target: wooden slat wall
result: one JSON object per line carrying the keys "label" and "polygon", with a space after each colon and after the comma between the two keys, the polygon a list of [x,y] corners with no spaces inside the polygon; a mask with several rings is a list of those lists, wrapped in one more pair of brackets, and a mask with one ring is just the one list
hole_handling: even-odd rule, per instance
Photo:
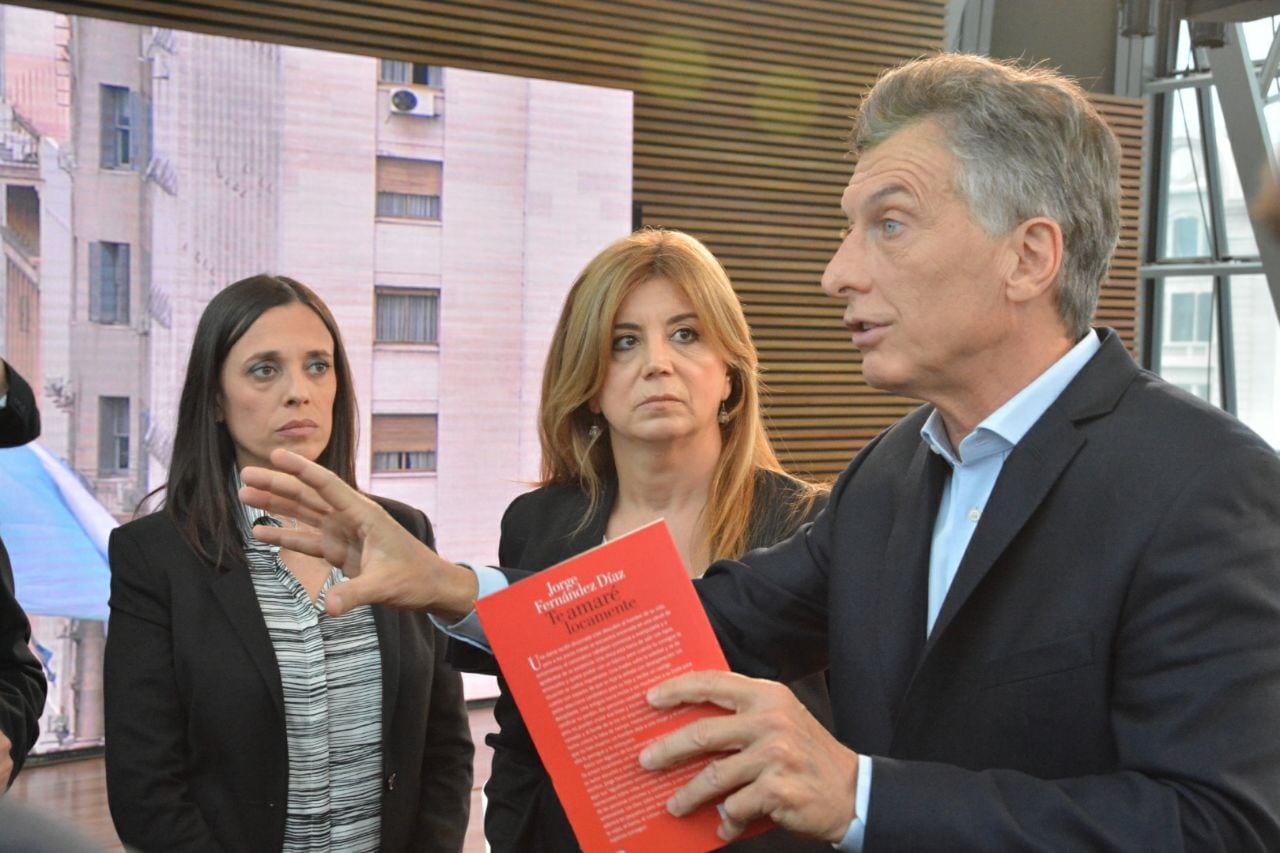
{"label": "wooden slat wall", "polygon": [[[704,240],[725,264],[740,294],[762,355],[772,433],[785,462],[796,474],[825,479],[839,472],[860,446],[915,405],[868,388],[861,381],[859,361],[839,323],[841,308],[821,293],[818,283],[843,221],[837,203],[852,166],[844,152],[850,114],[859,96],[882,69],[941,47],[946,0],[629,0],[436,0],[296,0],[266,3],[260,0],[71,0],[26,4],[61,11],[422,62],[631,89],[635,92],[634,196],[646,224],[684,229]],[[1129,243],[1125,283],[1106,297],[1112,324],[1134,333],[1132,306],[1137,240]],[[1114,105],[1140,131],[1141,117]]]}
{"label": "wooden slat wall", "polygon": [[1116,328],[1135,358],[1140,355],[1139,324],[1139,281],[1141,204],[1142,152],[1145,123],[1145,101],[1139,98],[1093,95],[1092,100],[1116,134],[1122,149],[1121,176],[1121,232],[1119,244],[1113,258],[1109,278],[1103,287],[1095,316],[1097,324]]}

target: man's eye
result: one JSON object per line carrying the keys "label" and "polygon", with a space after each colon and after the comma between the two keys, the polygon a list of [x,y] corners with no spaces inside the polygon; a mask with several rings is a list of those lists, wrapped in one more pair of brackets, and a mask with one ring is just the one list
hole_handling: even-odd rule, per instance
{"label": "man's eye", "polygon": [[885,234],[889,236],[893,236],[900,232],[903,227],[902,223],[891,219],[886,219],[882,221],[881,227]]}

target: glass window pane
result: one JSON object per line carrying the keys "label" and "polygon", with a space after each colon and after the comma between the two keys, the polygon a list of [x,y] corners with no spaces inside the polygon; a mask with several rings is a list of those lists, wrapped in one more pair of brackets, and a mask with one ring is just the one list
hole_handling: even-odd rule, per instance
{"label": "glass window pane", "polygon": [[1271,47],[1276,29],[1277,16],[1271,16],[1255,20],[1244,22],[1243,26],[1247,54],[1252,61],[1260,63],[1265,60]]}
{"label": "glass window pane", "polygon": [[1280,99],[1276,99],[1280,91],[1280,78],[1271,81],[1270,94],[1264,105],[1264,116],[1269,132],[1270,137],[1274,141],[1280,140]]}
{"label": "glass window pane", "polygon": [[1203,221],[1200,217],[1182,215],[1172,220],[1172,240],[1169,253],[1171,257],[1202,257],[1208,255],[1208,243]]}
{"label": "glass window pane", "polygon": [[1280,326],[1265,275],[1235,276],[1231,281],[1230,304],[1233,357],[1237,411],[1239,418],[1262,435],[1274,447],[1280,448]]}
{"label": "glass window pane", "polygon": [[1172,383],[1204,399],[1221,405],[1220,369],[1218,355],[1217,326],[1213,293],[1213,279],[1209,277],[1186,277],[1182,278],[1167,278],[1158,289],[1162,333],[1157,344],[1159,350],[1156,361],[1160,375]]}
{"label": "glass window pane", "polygon": [[1167,168],[1163,170],[1164,190],[1163,224],[1158,247],[1159,259],[1209,256],[1212,244],[1205,164],[1196,94],[1192,89],[1170,92],[1167,112],[1168,120],[1167,133],[1168,145]]}
{"label": "glass window pane", "polygon": [[[1226,254],[1232,257],[1257,256],[1258,251],[1247,209],[1240,176],[1236,164],[1216,91],[1212,89],[1211,94],[1221,187],[1227,239]],[[1251,182],[1257,179],[1253,176],[1247,176]]]}
{"label": "glass window pane", "polygon": [[128,473],[129,463],[129,421],[130,399],[126,397],[105,397],[99,397],[99,475],[113,477]]}
{"label": "glass window pane", "polygon": [[376,202],[376,212],[378,216],[393,216],[397,217],[404,216],[406,206],[405,202],[406,196],[400,193],[378,192]]}
{"label": "glass window pane", "polygon": [[118,168],[130,165],[131,135],[130,106],[130,90],[124,87],[102,84],[100,88],[101,108],[100,112],[101,142],[100,167],[105,168]]}
{"label": "glass window pane", "polygon": [[1189,27],[1184,19],[1179,26],[1179,34],[1174,59],[1174,71],[1189,71],[1197,69],[1196,59],[1190,45]]}
{"label": "glass window pane", "polygon": [[388,289],[378,289],[376,295],[376,341],[394,343],[436,343],[438,327],[437,319],[438,291],[408,291],[398,292]]}
{"label": "glass window pane", "polygon": [[417,63],[413,64],[413,83],[435,87],[441,87],[442,77],[442,68],[439,66]]}
{"label": "glass window pane", "polygon": [[407,61],[384,59],[380,63],[380,79],[385,82],[396,83],[409,83],[411,79],[413,64]]}
{"label": "glass window pane", "polygon": [[1166,339],[1173,342],[1190,341],[1194,339],[1193,331],[1194,325],[1194,306],[1196,294],[1192,293],[1172,293],[1169,298],[1170,309],[1166,319],[1168,325],[1169,333]]}

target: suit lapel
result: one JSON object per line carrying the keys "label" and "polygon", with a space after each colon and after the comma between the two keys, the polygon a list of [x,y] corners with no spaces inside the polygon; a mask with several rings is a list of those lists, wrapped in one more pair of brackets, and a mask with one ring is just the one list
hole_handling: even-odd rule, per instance
{"label": "suit lapel", "polygon": [[927,657],[975,589],[1036,510],[1086,441],[1077,424],[1112,410],[1138,370],[1114,332],[1105,329],[1100,349],[1018,444],[1006,460],[979,523],[961,561],[924,650],[923,658]]}
{"label": "suit lapel", "polygon": [[279,668],[248,569],[239,567],[213,575],[210,583],[211,589],[236,634],[244,645],[264,680],[275,704],[283,719],[284,709],[283,696]]}
{"label": "suit lapel", "polygon": [[1024,439],[1010,454],[1005,463],[943,603],[925,649],[926,657],[971,594],[1040,504],[1084,442],[1083,436],[1068,423],[1059,422],[1033,447],[1028,447]]}
{"label": "suit lapel", "polygon": [[890,708],[896,710],[925,641],[925,615],[927,599],[927,585],[932,529],[948,473],[947,462],[931,450],[925,441],[920,440],[903,482],[908,485],[899,491],[893,515],[894,521],[886,547],[877,592],[877,634],[882,675]]}
{"label": "suit lapel", "polygon": [[382,670],[383,711],[382,716],[384,744],[392,727],[391,715],[398,698],[400,663],[400,620],[403,616],[393,609],[374,605],[372,610],[378,637]]}

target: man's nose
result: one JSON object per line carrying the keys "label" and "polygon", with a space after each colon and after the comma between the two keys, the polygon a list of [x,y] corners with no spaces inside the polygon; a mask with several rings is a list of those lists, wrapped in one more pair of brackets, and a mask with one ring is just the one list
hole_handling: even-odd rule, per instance
{"label": "man's nose", "polygon": [[856,235],[849,235],[844,238],[826,267],[821,280],[821,286],[825,293],[834,298],[847,300],[852,292],[865,292],[868,286],[865,257]]}

